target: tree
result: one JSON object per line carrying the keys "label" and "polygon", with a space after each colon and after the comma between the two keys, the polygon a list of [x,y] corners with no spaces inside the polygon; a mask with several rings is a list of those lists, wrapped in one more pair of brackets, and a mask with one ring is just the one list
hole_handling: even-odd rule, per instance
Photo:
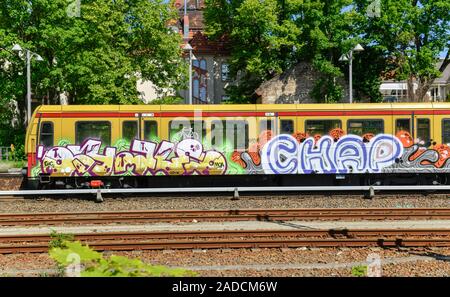
{"label": "tree", "polygon": [[[445,69],[450,63],[449,51],[450,45],[450,2],[446,0],[379,0],[380,6],[379,15],[367,16],[366,12],[369,6],[373,4],[371,0],[355,0],[357,10],[363,17],[360,23],[361,30],[364,34],[364,39],[383,54],[385,59],[395,65],[395,78],[399,80],[407,79],[408,85],[408,93],[411,101],[423,101],[432,83]],[[440,53],[446,50],[446,55],[440,67],[436,69]],[[417,85],[418,90],[414,91],[414,81]]]}
{"label": "tree", "polygon": [[238,84],[228,89],[231,101],[242,103],[250,102],[254,90],[264,81],[280,73],[292,64],[295,50],[302,46],[298,38],[300,32],[293,19],[292,13],[296,5],[296,1],[290,0],[236,0],[232,1],[224,0],[206,0],[205,18],[206,22],[206,32],[212,38],[218,38],[222,36],[227,36],[231,43],[230,76],[234,79],[240,78]]}
{"label": "tree", "polygon": [[14,52],[6,51],[16,43],[39,54],[44,58],[44,62],[32,62],[33,97],[40,98],[47,104],[60,104],[65,94],[70,104],[135,104],[140,102],[136,88],[138,76],[151,81],[159,88],[174,88],[185,87],[186,66],[182,57],[181,36],[169,28],[169,23],[178,17],[175,10],[165,0],[137,0],[133,1],[121,0],[82,0],[79,15],[72,12],[74,0],[3,0],[0,9],[0,43],[4,50],[0,51],[0,96],[0,102],[5,103],[17,100],[21,114],[20,118],[24,118],[25,87],[24,72],[25,63]]}
{"label": "tree", "polygon": [[343,89],[336,80],[344,75],[341,70],[344,66],[338,62],[340,55],[356,44],[359,40],[352,34],[353,19],[356,14],[354,10],[346,11],[345,7],[351,4],[351,0],[306,0],[302,1],[290,0],[242,0],[238,1],[218,0],[206,0],[205,17],[208,35],[212,38],[227,36],[231,44],[230,73],[234,79],[239,78],[237,85],[228,90],[232,99],[243,98],[247,100],[261,83],[284,71],[299,62],[310,62],[322,75],[318,80],[311,95],[319,102],[335,102],[343,97]]}
{"label": "tree", "polygon": [[353,60],[353,70],[355,79],[353,81],[353,86],[356,93],[356,99],[362,100],[366,100],[370,102],[381,102],[383,98],[380,90],[380,86],[382,82],[382,74],[388,72],[392,66],[377,47],[369,46],[365,46],[364,51],[358,53]]}
{"label": "tree", "polygon": [[344,92],[342,86],[338,83],[338,79],[344,77],[342,69],[347,66],[339,62],[340,56],[355,46],[359,40],[354,31],[354,26],[355,12],[351,10],[344,10],[351,4],[351,0],[306,0],[299,4],[296,22],[297,27],[301,28],[302,33],[299,37],[306,43],[298,55],[298,60],[309,62],[323,75],[317,81],[311,95],[318,102],[336,102],[342,99]]}

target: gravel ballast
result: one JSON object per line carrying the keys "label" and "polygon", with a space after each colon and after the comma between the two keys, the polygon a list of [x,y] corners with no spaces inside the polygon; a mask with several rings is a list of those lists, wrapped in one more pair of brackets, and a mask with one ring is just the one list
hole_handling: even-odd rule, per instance
{"label": "gravel ballast", "polygon": [[[114,254],[141,259],[147,263],[176,267],[191,268],[197,272],[199,276],[353,276],[351,268],[367,263],[368,254],[374,254],[379,256],[381,260],[381,270],[382,276],[450,276],[450,249],[415,249],[405,250],[370,248],[349,249],[345,248],[331,248],[329,249],[257,249],[253,250],[245,249],[229,250],[167,251],[150,251],[116,252]],[[46,254],[16,254],[14,255],[0,255],[0,276],[45,276],[55,274],[56,265]],[[233,270],[226,269],[234,265],[238,267]],[[296,265],[301,269],[290,269]],[[271,269],[263,269],[268,265]],[[106,255],[113,254],[109,251]]]}
{"label": "gravel ballast", "polygon": [[425,196],[421,195],[389,195],[377,196],[373,199],[363,199],[360,195],[348,196],[341,195],[329,196],[317,195],[313,196],[303,195],[275,196],[244,196],[239,200],[233,200],[226,196],[214,196],[204,197],[192,196],[150,197],[106,198],[104,203],[96,203],[92,200],[82,199],[48,198],[36,200],[28,199],[10,201],[6,200],[0,201],[0,213],[22,213],[92,211],[102,211],[176,209],[244,209],[267,208],[435,208],[439,207],[443,208],[450,207],[449,195],[439,194]]}

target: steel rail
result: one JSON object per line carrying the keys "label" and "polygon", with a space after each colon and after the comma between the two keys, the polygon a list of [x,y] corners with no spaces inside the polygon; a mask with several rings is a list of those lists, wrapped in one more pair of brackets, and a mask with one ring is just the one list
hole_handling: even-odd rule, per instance
{"label": "steel rail", "polygon": [[[412,236],[429,237],[450,237],[450,229],[344,229],[338,228],[336,229],[314,229],[300,230],[296,229],[282,230],[227,230],[205,231],[164,231],[142,232],[113,232],[73,234],[74,239],[82,241],[99,240],[145,240],[191,238],[199,239],[218,238],[230,238],[243,237],[247,238],[256,237],[267,237],[271,238],[288,237],[299,237],[303,238],[312,237],[318,238],[329,237],[338,239],[347,238],[375,237],[380,238],[403,236],[402,237]],[[20,242],[21,243],[32,242],[49,241],[53,238],[48,234],[19,234],[17,235],[0,235],[0,243]]]}
{"label": "steel rail", "polygon": [[200,215],[208,214],[215,215],[258,215],[262,213],[273,214],[346,214],[358,213],[359,214],[370,214],[374,213],[385,214],[399,213],[412,214],[433,213],[450,214],[450,208],[445,208],[440,208],[279,208],[257,209],[259,208],[245,209],[212,209],[208,210],[198,209],[176,210],[170,209],[142,210],[137,210],[101,211],[57,212],[21,213],[0,213],[0,218],[8,218],[12,216],[17,217],[36,217],[59,216],[64,216],[68,215],[75,216],[83,215],[104,216],[131,215],[131,216],[140,215],[144,216],[151,215],[171,216]]}
{"label": "steel rail", "polygon": [[66,195],[107,194],[149,194],[186,193],[223,193],[244,192],[355,192],[388,191],[450,191],[450,185],[426,185],[414,186],[409,186],[291,186],[269,187],[200,187],[178,188],[145,188],[117,189],[73,189],[51,190],[30,190],[8,191],[0,191],[0,196],[25,196],[48,195]]}
{"label": "steel rail", "polygon": [[[100,251],[109,250],[121,251],[130,250],[199,249],[244,248],[285,248],[308,247],[365,247],[369,246],[392,247],[424,247],[428,246],[439,247],[450,247],[450,229],[404,230],[387,229],[379,230],[289,230],[229,231],[163,232],[143,233],[126,233],[96,234],[98,233],[75,235],[75,238],[86,242],[93,248]],[[19,244],[0,244],[0,254],[27,252],[47,252],[49,235],[16,235],[16,239]],[[9,235],[1,237],[7,242],[14,242],[14,236]],[[28,239],[31,243],[27,244]]]}
{"label": "steel rail", "polygon": [[257,209],[213,210],[164,210],[140,211],[96,212],[52,213],[42,213],[0,214],[0,226],[35,225],[49,225],[73,223],[83,224],[94,223],[122,223],[139,222],[143,223],[160,222],[187,221],[197,220],[198,221],[249,221],[253,220],[264,221],[313,220],[364,220],[437,219],[450,219],[450,208],[421,208],[413,209],[381,208],[333,209],[312,209]]}
{"label": "steel rail", "polygon": [[[381,247],[385,248],[394,247],[450,247],[450,239],[382,239],[370,238],[368,239],[312,239],[274,240],[270,239],[262,240],[251,239],[219,241],[194,241],[162,242],[109,242],[105,243],[99,242],[94,242],[90,243],[90,247],[98,251],[122,251],[145,250],[189,249],[228,249],[233,248],[237,249],[248,248],[289,248],[312,247],[320,248],[333,247]],[[0,254],[23,253],[47,253],[48,247],[45,243],[40,244],[16,246],[0,246]]]}

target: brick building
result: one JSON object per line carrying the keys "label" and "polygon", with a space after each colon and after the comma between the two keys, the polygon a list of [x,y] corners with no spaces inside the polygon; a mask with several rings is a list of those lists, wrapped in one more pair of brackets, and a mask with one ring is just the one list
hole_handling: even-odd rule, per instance
{"label": "brick building", "polygon": [[[179,12],[179,26],[182,33],[187,28],[189,31],[189,39],[188,41],[193,48],[193,53],[196,58],[193,62],[193,80],[192,84],[193,96],[193,104],[218,104],[227,99],[224,89],[228,84],[228,67],[227,60],[229,56],[229,50],[226,40],[210,41],[204,32],[205,24],[204,25],[203,10],[205,5],[203,0],[176,0],[175,5]],[[189,97],[188,90],[183,90],[179,92],[182,97],[186,99]],[[186,17],[184,9],[185,1],[186,1]]]}
{"label": "brick building", "polygon": [[[193,53],[196,59],[193,62],[193,78],[192,82],[193,100],[193,104],[219,104],[227,99],[224,88],[229,84],[228,67],[227,60],[229,56],[229,50],[226,40],[219,40],[215,41],[209,40],[204,32],[205,24],[204,26],[203,10],[205,6],[204,0],[186,0],[186,16],[185,13],[185,0],[176,0],[174,4],[179,12],[179,17],[176,24],[181,35],[184,36],[184,29],[188,30],[188,38],[184,41],[189,43],[193,49]],[[138,89],[144,102],[148,102],[159,97],[151,83],[138,81]],[[188,102],[189,94],[189,90],[177,90],[177,93]]]}

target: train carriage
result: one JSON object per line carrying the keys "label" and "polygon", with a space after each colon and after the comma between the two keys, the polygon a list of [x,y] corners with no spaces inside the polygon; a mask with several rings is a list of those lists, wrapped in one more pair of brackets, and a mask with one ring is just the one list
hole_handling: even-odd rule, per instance
{"label": "train carriage", "polygon": [[450,171],[450,103],[397,103],[393,104],[320,104],[276,105],[200,105],[40,106],[34,112],[27,131],[26,148],[28,159],[27,176],[31,187],[44,187],[83,188],[95,186],[115,187],[206,186],[245,185],[255,184],[276,185],[356,185],[379,184],[447,184]]}

